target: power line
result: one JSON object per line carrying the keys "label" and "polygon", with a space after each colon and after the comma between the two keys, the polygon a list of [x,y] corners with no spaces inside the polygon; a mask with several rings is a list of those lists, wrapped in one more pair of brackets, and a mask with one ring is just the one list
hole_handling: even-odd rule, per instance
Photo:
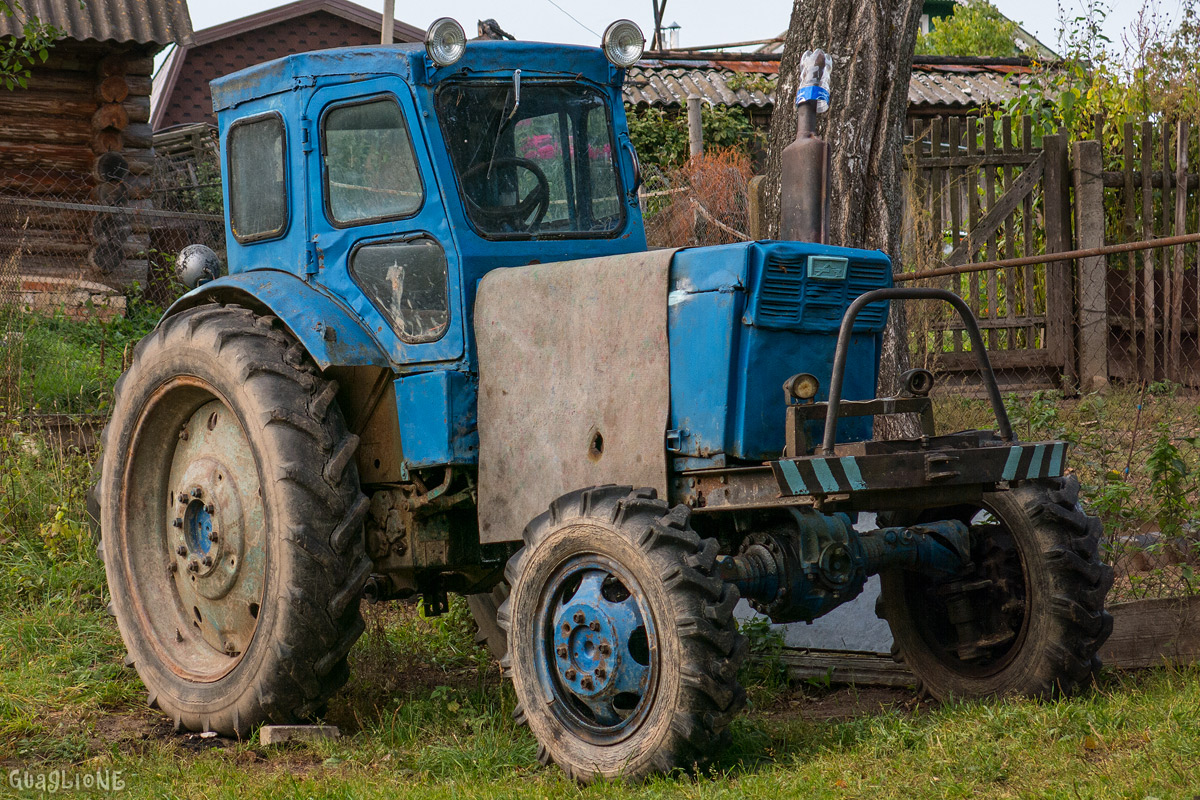
{"label": "power line", "polygon": [[594,36],[600,36],[600,35],[580,21],[580,20],[571,14],[554,0],[546,0],[552,5],[578,24]]}

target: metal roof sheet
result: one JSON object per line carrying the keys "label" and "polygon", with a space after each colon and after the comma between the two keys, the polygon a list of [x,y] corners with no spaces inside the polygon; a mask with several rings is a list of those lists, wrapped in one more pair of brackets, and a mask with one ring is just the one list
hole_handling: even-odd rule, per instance
{"label": "metal roof sheet", "polygon": [[25,19],[31,16],[60,30],[65,37],[77,40],[128,42],[165,45],[175,42],[182,44],[191,43],[192,29],[186,0],[82,0],[37,0],[22,0],[23,12],[10,16],[0,14],[0,36],[22,36]]}
{"label": "metal roof sheet", "polygon": [[[663,106],[684,105],[688,96],[694,92],[710,103],[765,109],[772,107],[779,61],[674,60],[645,60],[628,70],[624,90],[625,102],[636,105]],[[1030,68],[1006,65],[914,65],[909,85],[909,109],[955,107],[963,109],[1004,102],[1018,94],[1021,80],[1028,75]]]}

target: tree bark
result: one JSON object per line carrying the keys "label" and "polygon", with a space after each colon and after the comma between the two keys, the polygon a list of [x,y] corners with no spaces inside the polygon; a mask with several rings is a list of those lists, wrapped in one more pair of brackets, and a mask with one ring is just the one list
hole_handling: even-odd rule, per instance
{"label": "tree bark", "polygon": [[[803,51],[818,48],[833,56],[830,110],[819,117],[818,130],[831,147],[829,243],[834,245],[881,250],[896,258],[900,254],[902,210],[903,133],[908,103],[908,87],[922,4],[921,0],[795,0],[784,46],[769,137],[763,204],[769,235],[779,235],[781,158],[783,149],[795,138],[796,112],[795,99]],[[909,366],[904,308],[902,303],[893,303],[884,340],[878,386],[879,395],[894,392],[896,376]],[[876,435],[883,439],[919,435],[915,419],[894,416],[876,418]]]}

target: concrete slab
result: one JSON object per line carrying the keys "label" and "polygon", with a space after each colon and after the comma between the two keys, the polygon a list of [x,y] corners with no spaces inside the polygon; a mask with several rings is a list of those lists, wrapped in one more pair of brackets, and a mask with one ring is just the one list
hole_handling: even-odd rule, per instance
{"label": "concrete slab", "polygon": [[340,731],[336,726],[322,725],[264,725],[260,730],[260,743],[265,746],[285,743],[295,741],[314,741],[324,739],[334,739],[340,737]]}

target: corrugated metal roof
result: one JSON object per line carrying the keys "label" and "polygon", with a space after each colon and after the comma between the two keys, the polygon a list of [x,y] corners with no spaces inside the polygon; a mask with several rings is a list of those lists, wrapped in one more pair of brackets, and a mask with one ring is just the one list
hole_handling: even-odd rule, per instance
{"label": "corrugated metal roof", "polygon": [[0,36],[22,34],[24,21],[30,15],[60,30],[68,38],[79,40],[111,41],[166,45],[175,42],[188,45],[192,37],[192,28],[186,0],[84,0],[81,7],[80,0],[21,0],[25,12],[10,17],[0,14]]}
{"label": "corrugated metal roof", "polygon": [[[715,60],[644,60],[628,71],[624,88],[624,98],[627,103],[655,106],[683,105],[689,95],[695,93],[710,103],[765,109],[773,106],[773,97],[778,70],[778,61],[724,61]],[[1029,74],[1029,68],[1009,66],[914,65],[909,85],[910,111],[925,108],[970,108],[985,104],[1002,103],[1018,94],[1021,79]]]}

